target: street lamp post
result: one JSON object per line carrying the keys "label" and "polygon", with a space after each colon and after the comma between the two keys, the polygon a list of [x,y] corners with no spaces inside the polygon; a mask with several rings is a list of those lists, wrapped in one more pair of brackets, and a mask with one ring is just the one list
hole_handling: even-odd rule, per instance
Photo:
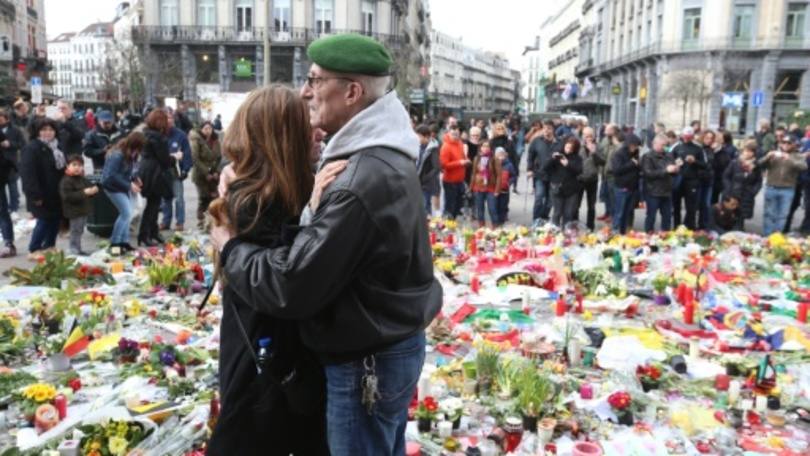
{"label": "street lamp post", "polygon": [[271,41],[270,30],[270,6],[271,0],[265,0],[264,5],[264,47],[263,54],[264,84],[267,85],[271,83],[270,72],[270,45]]}

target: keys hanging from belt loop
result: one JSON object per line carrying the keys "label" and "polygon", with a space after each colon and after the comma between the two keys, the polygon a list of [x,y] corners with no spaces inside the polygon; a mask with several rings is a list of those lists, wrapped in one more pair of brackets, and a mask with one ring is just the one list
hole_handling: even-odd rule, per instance
{"label": "keys hanging from belt loop", "polygon": [[362,391],[362,403],[366,408],[369,415],[373,413],[373,408],[376,402],[380,397],[378,389],[378,378],[376,375],[376,361],[374,356],[370,355],[363,359],[363,364],[365,371],[364,375],[361,381]]}

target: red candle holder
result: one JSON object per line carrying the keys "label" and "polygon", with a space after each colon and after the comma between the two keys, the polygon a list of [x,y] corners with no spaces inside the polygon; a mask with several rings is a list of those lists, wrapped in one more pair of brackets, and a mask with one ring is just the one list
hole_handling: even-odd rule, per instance
{"label": "red candle holder", "polygon": [[810,307],[810,302],[799,302],[797,309],[797,320],[801,323],[807,323],[808,311]]}
{"label": "red candle holder", "polygon": [[510,453],[515,451],[521,442],[523,433],[524,431],[521,419],[516,417],[510,417],[506,419],[504,430],[506,434],[504,441],[504,448],[506,453]]}
{"label": "red candle holder", "polygon": [[715,379],[715,389],[722,391],[728,391],[730,384],[730,376],[723,374],[718,374]]}

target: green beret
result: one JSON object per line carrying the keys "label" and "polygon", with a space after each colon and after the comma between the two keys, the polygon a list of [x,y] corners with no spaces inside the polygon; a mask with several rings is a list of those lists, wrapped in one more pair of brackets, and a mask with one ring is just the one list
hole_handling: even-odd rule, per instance
{"label": "green beret", "polygon": [[321,38],[311,43],[307,50],[307,54],[310,60],[326,70],[341,73],[350,73],[376,76],[381,75],[388,75],[393,62],[390,54],[382,44],[372,38],[357,34],[339,34]]}

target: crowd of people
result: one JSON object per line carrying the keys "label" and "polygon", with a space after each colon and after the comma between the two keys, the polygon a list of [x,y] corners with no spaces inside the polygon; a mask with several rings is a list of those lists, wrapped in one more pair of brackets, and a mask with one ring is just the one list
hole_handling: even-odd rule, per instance
{"label": "crowd of people", "polygon": [[[526,177],[534,194],[532,218],[536,223],[547,221],[559,226],[581,221],[592,231],[600,220],[621,234],[633,228],[635,209],[646,209],[643,229],[649,233],[657,228],[664,231],[683,225],[690,229],[718,231],[745,230],[745,221],[753,218],[756,198],[764,186],[763,235],[795,230],[810,235],[810,125],[803,130],[796,124],[771,129],[769,121],[761,121],[756,135],[736,142],[729,131],[704,130],[696,120],[678,133],[657,122],[638,135],[630,128],[607,124],[595,129],[579,118],[535,121],[528,128],[509,115],[502,119],[460,121],[452,116],[443,122],[432,122],[416,127],[424,156],[418,162],[427,213],[457,218],[466,208],[472,219],[481,225],[500,226],[508,220],[510,189],[516,193],[521,160],[525,162]],[[794,214],[803,204],[805,217],[797,227],[793,225]],[[597,218],[597,201],[604,202],[604,213]],[[584,220],[579,220],[583,200],[586,208]]]}
{"label": "crowd of people", "polygon": [[[69,249],[73,254],[84,255],[81,240],[88,218],[93,212],[92,199],[103,192],[119,212],[110,237],[112,254],[120,254],[134,249],[129,237],[131,223],[136,217],[136,209],[143,204],[137,239],[138,245],[153,246],[164,242],[161,231],[170,229],[174,218],[174,231],[184,231],[185,203],[182,184],[190,175],[198,191],[197,226],[204,228],[207,207],[215,196],[220,170],[224,164],[220,151],[221,120],[203,123],[195,128],[182,109],[161,108],[149,110],[143,117],[129,113],[87,109],[83,114],[77,114],[69,100],[58,100],[53,107],[38,105],[31,113],[28,103],[19,99],[8,109],[0,109],[0,213],[0,229],[4,243],[0,258],[16,257],[13,222],[19,218],[20,196],[20,180],[28,212],[36,221],[28,248],[29,257],[33,259],[54,248],[60,230],[70,231]],[[85,159],[93,165],[85,177]],[[158,219],[162,210],[163,217],[159,225]]]}

